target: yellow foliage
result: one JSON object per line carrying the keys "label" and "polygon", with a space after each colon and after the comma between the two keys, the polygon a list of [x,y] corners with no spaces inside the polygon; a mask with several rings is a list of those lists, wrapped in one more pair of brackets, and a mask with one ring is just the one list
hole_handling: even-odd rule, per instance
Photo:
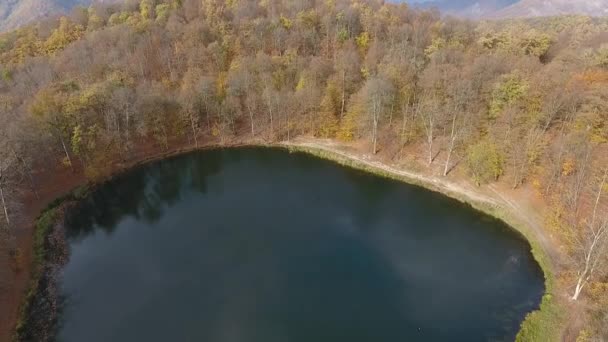
{"label": "yellow foliage", "polygon": [[590,342],[592,337],[592,335],[590,331],[586,329],[582,329],[579,334],[576,340],[576,342]]}
{"label": "yellow foliage", "polygon": [[291,20],[286,17],[282,15],[281,15],[279,19],[280,25],[287,30],[291,29],[291,28],[293,24]]}
{"label": "yellow foliage", "polygon": [[542,183],[539,178],[535,177],[532,181],[532,186],[534,189],[536,195],[540,197],[542,194]]}
{"label": "yellow foliage", "polygon": [[[182,0],[173,0],[171,3],[171,8],[174,9],[180,8],[182,5]],[[232,1],[233,0],[228,0],[227,2],[230,7],[230,3],[234,2],[234,3],[238,2],[236,0]]]}
{"label": "yellow foliage", "polygon": [[589,290],[589,294],[592,298],[604,301],[604,302],[608,302],[608,282],[601,282],[597,281],[599,282],[594,282],[590,285]]}
{"label": "yellow foliage", "polygon": [[368,32],[364,31],[360,35],[356,37],[356,43],[362,53],[363,54],[367,53],[368,47],[369,49],[370,40],[370,36]]}
{"label": "yellow foliage", "polygon": [[366,79],[370,76],[370,72],[369,71],[366,67],[362,67],[360,71],[361,72],[361,76],[365,79]]}
{"label": "yellow foliage", "polygon": [[325,138],[330,138],[335,136],[339,129],[339,122],[338,118],[341,108],[340,96],[337,88],[334,82],[328,82],[323,99],[322,99],[320,108],[319,117],[318,130],[315,134]]}
{"label": "yellow foliage", "polygon": [[104,26],[104,22],[102,18],[93,11],[91,10],[89,11],[90,15],[88,20],[87,29],[89,31],[95,30],[99,29]]}
{"label": "yellow foliage", "polygon": [[111,86],[133,86],[135,85],[135,81],[133,77],[127,73],[121,70],[116,70],[112,72],[107,76],[107,80]]}
{"label": "yellow foliage", "polygon": [[53,32],[45,42],[44,45],[44,52],[49,55],[57,52],[64,49],[70,43],[79,39],[83,36],[84,32],[84,28],[80,25],[74,24],[69,21],[66,17],[61,17],[59,27],[53,31]]}
{"label": "yellow foliage", "polygon": [[219,125],[216,123],[214,123],[211,130],[212,136],[216,137],[220,135],[221,132],[220,129]]}
{"label": "yellow foliage", "polygon": [[39,55],[41,50],[41,43],[38,38],[36,30],[30,27],[25,27],[27,28],[20,29],[14,32],[14,37],[15,41],[11,44],[11,38],[7,35],[0,35],[0,56],[2,57],[0,60],[0,64],[19,64],[23,62],[26,57]]}
{"label": "yellow foliage", "polygon": [[572,158],[567,158],[562,165],[562,175],[564,176],[568,176],[572,174],[576,169],[576,163],[574,159]]}
{"label": "yellow foliage", "polygon": [[574,235],[575,233],[573,229],[569,229],[566,222],[564,222],[564,217],[566,214],[566,210],[561,202],[553,198],[548,201],[550,205],[545,213],[545,217],[544,219],[546,227],[553,233],[558,235],[563,243],[562,247],[565,253],[570,254],[575,247],[577,239]]}
{"label": "yellow foliage", "polygon": [[347,112],[344,117],[341,123],[337,136],[341,140],[346,141],[350,141],[354,140],[357,126],[357,122],[359,115],[358,110],[354,109]]}
{"label": "yellow foliage", "polygon": [[310,29],[316,27],[319,23],[319,17],[317,13],[314,9],[311,9],[306,11],[302,11],[297,14],[297,20],[304,26]]}
{"label": "yellow foliage", "polygon": [[121,24],[128,22],[131,17],[131,13],[124,11],[122,12],[113,13],[108,20],[109,26],[113,26]]}
{"label": "yellow foliage", "polygon": [[430,58],[431,57],[438,51],[445,47],[447,43],[444,38],[439,37],[432,40],[431,44],[424,50],[426,56]]}
{"label": "yellow foliage", "polygon": [[63,158],[62,157],[61,164],[65,167],[71,167],[71,165],[70,161],[67,156]]}
{"label": "yellow foliage", "polygon": [[228,76],[227,72],[220,72],[218,75],[216,82],[216,92],[218,97],[220,98],[224,98],[226,94]]}
{"label": "yellow foliage", "polygon": [[515,71],[510,74],[504,75],[501,81],[496,84],[492,94],[492,99],[490,106],[489,116],[493,119],[497,118],[503,109],[519,100],[525,96],[529,90],[529,86],[526,80],[516,71]]}
{"label": "yellow foliage", "polygon": [[170,5],[168,4],[162,3],[164,4],[160,4],[155,7],[156,17],[156,22],[164,22],[168,19],[170,12]]}
{"label": "yellow foliage", "polygon": [[301,76],[296,86],[296,91],[300,91],[305,88],[307,81],[306,83],[306,78],[305,76]]}
{"label": "yellow foliage", "polygon": [[321,111],[319,115],[318,131],[314,134],[324,138],[331,138],[335,136],[339,129],[339,121],[333,113],[329,111]]}
{"label": "yellow foliage", "polygon": [[229,68],[230,71],[236,71],[240,69],[241,67],[241,61],[239,59],[235,59],[231,61]]}
{"label": "yellow foliage", "polygon": [[140,14],[143,19],[148,20],[153,19],[155,15],[154,14],[153,10],[154,12],[153,1],[151,0],[142,0],[140,3]]}

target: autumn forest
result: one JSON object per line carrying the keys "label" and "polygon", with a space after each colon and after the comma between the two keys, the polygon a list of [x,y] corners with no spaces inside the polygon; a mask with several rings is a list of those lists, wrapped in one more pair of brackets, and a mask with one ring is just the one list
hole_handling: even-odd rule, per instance
{"label": "autumn forest", "polygon": [[[291,1],[287,0],[143,0],[108,6],[97,5],[75,9],[70,15],[46,20],[0,35],[0,223],[2,254],[20,255],[10,244],[23,216],[23,193],[35,193],[42,182],[39,170],[56,165],[68,172],[81,169],[91,182],[109,176],[116,161],[128,160],[136,148],[145,146],[166,152],[176,146],[200,146],[241,142],[268,143],[311,137],[364,146],[366,153],[394,161],[414,156],[422,167],[432,167],[440,178],[462,175],[481,188],[493,184],[534,196],[548,208],[542,213],[544,229],[559,242],[560,261],[555,267],[557,290],[564,303],[558,311],[581,302],[588,317],[574,335],[586,342],[608,338],[608,80],[608,19],[575,16],[476,22],[442,16],[439,12],[372,0]],[[561,323],[568,314],[559,313],[553,319]]]}

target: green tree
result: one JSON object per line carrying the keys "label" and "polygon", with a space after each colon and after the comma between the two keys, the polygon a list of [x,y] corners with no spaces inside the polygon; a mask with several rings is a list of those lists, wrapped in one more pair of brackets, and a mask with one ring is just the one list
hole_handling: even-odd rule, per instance
{"label": "green tree", "polygon": [[483,140],[470,146],[467,151],[467,158],[466,160],[468,168],[473,178],[477,185],[497,180],[503,174],[503,162],[504,158],[494,143],[487,140]]}
{"label": "green tree", "polygon": [[492,93],[492,99],[490,106],[489,114],[492,119],[498,117],[503,110],[509,106],[513,105],[517,101],[526,95],[529,87],[526,81],[516,73],[511,73],[513,74],[506,75],[500,82],[496,84]]}

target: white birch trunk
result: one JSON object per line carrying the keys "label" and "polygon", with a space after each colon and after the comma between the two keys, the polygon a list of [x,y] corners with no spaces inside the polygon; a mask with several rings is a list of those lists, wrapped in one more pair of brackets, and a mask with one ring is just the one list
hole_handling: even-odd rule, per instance
{"label": "white birch trunk", "polygon": [[197,147],[199,146],[197,137],[197,133],[196,131],[194,118],[193,117],[191,113],[189,116],[190,117],[191,127],[193,135],[195,142],[195,146]]}
{"label": "white birch trunk", "polygon": [[4,196],[4,192],[2,186],[0,186],[0,199],[2,203],[5,219],[7,224],[7,228],[10,228],[10,220],[8,212],[8,207],[7,209],[6,201]]}
{"label": "white birch trunk", "polygon": [[593,275],[595,268],[603,255],[603,252],[606,248],[606,243],[608,243],[605,239],[608,229],[608,223],[603,222],[597,227],[595,227],[597,219],[598,210],[604,186],[608,177],[608,167],[604,173],[602,180],[599,186],[598,192],[596,197],[591,220],[588,227],[592,238],[591,243],[588,248],[584,251],[585,258],[584,269],[579,275],[573,296],[570,298],[573,300],[577,300],[582,290]]}

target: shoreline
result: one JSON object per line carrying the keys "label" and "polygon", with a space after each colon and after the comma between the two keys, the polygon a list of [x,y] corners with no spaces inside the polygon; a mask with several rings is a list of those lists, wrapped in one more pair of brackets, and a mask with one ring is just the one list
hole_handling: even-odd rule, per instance
{"label": "shoreline", "polygon": [[[461,187],[457,183],[431,176],[396,168],[373,158],[368,158],[359,151],[351,153],[343,150],[349,146],[332,140],[325,140],[310,138],[303,138],[292,141],[271,143],[260,140],[239,140],[223,144],[213,143],[196,146],[179,146],[169,151],[145,155],[131,163],[117,164],[116,169],[100,181],[92,182],[87,181],[73,189],[64,189],[64,195],[51,202],[39,213],[34,223],[36,227],[32,233],[38,236],[40,229],[39,220],[48,212],[61,207],[63,202],[73,202],[78,200],[83,186],[87,189],[99,186],[119,175],[152,162],[198,151],[223,148],[254,147],[281,148],[291,152],[300,152],[379,176],[392,179],[439,193],[467,204],[479,211],[505,222],[513,231],[523,237],[530,246],[532,255],[542,271],[545,281],[545,289],[539,309],[528,313],[521,325],[516,341],[545,340],[550,336],[558,338],[564,328],[556,329],[555,323],[560,320],[559,316],[560,306],[555,300],[554,275],[556,260],[552,256],[547,242],[537,238],[543,232],[533,228],[516,208],[510,208],[510,203],[498,194],[498,199],[481,192]],[[49,260],[35,260],[30,267],[31,277],[27,290],[20,299],[18,322],[15,328],[27,326],[26,322],[31,318],[28,313],[34,297],[42,292],[37,286],[44,276],[42,270],[48,267]],[[53,229],[47,229],[43,238],[44,243],[37,248],[43,248],[45,253],[49,251],[46,241]],[[60,225],[62,215],[55,217],[54,226]],[[31,247],[33,255],[39,255],[33,243]],[[17,330],[13,329],[13,341],[17,338]]]}
{"label": "shoreline", "polygon": [[555,341],[560,339],[563,330],[555,327],[560,320],[560,305],[555,302],[555,261],[550,255],[549,246],[540,242],[536,235],[543,233],[531,228],[525,218],[509,209],[509,204],[506,200],[502,203],[479,192],[472,192],[464,189],[451,182],[409,171],[397,169],[385,163],[371,159],[365,159],[353,154],[340,150],[340,146],[332,141],[328,144],[319,143],[319,139],[311,142],[285,142],[278,144],[290,151],[301,152],[334,162],[338,164],[365,172],[421,187],[429,191],[436,192],[469,205],[474,209],[504,222],[513,232],[519,235],[529,244],[531,254],[541,270],[544,277],[545,290],[538,309],[528,313],[522,322],[515,341]]}

